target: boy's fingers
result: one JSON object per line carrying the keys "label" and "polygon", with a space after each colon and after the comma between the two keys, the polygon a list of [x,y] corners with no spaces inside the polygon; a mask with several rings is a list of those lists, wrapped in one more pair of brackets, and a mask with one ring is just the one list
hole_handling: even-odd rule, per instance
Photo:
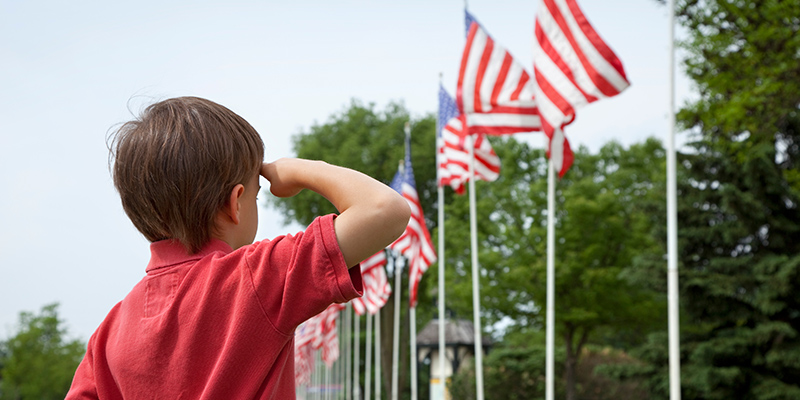
{"label": "boy's fingers", "polygon": [[261,168],[260,171],[260,175],[269,180],[273,174],[272,169],[273,171],[274,167],[272,163],[268,163],[267,162],[263,163]]}

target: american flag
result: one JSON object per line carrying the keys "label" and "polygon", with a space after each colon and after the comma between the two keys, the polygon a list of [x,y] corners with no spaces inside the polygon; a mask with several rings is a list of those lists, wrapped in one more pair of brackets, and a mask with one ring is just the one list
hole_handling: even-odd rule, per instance
{"label": "american flag", "polygon": [[459,109],[465,115],[469,133],[484,133],[497,135],[524,132],[538,131],[542,129],[537,105],[534,99],[534,85],[528,73],[505,48],[495,42],[469,12],[465,10],[467,34],[467,39],[460,65],[456,96]]}
{"label": "american flag", "polygon": [[312,345],[314,349],[318,349],[322,348],[322,358],[326,365],[330,368],[339,356],[339,347],[338,334],[336,328],[336,321],[342,309],[344,309],[344,305],[340,304],[332,304],[325,310],[316,316],[319,320],[315,327],[314,339]]}
{"label": "american flag", "polygon": [[362,297],[351,300],[354,310],[358,315],[362,315],[366,312],[374,314],[385,305],[392,291],[387,278],[386,272],[384,267],[387,262],[386,254],[384,250],[381,251],[361,262],[361,269],[364,292]]}
{"label": "american flag", "polygon": [[314,368],[313,351],[312,343],[315,335],[316,325],[319,321],[315,316],[303,323],[296,329],[295,336],[294,360],[295,364],[295,380],[297,386],[305,385],[309,383],[311,374]]}
{"label": "american flag", "polygon": [[584,15],[575,0],[542,0],[537,9],[533,50],[536,97],[543,129],[550,140],[548,154],[560,176],[567,170],[572,162],[572,154],[562,128],[574,120],[576,109],[599,99],[615,96],[629,86],[621,61],[596,32]]}
{"label": "american flag", "polygon": [[407,135],[405,145],[406,149],[404,166],[397,172],[390,186],[406,199],[411,209],[411,217],[403,234],[388,247],[407,257],[409,265],[409,282],[410,304],[413,308],[417,302],[417,288],[422,275],[437,258],[426,224],[423,211],[421,206],[416,188],[411,160],[410,147],[410,139]]}
{"label": "american flag", "polygon": [[[449,185],[459,194],[463,194],[465,184],[469,178],[469,153],[464,145],[466,140],[462,131],[464,127],[464,117],[459,113],[456,103],[441,85],[439,91],[439,109],[437,123],[437,152],[438,186]],[[475,174],[476,178],[486,181],[494,181],[499,177],[500,161],[484,134],[473,135],[474,142]]]}
{"label": "american flag", "polygon": [[322,358],[326,365],[330,368],[339,356],[339,345],[336,321],[344,306],[340,304],[332,304],[319,314],[302,323],[295,331],[295,346],[294,350],[295,370],[295,381],[298,386],[308,384],[314,367],[313,351],[322,349]]}

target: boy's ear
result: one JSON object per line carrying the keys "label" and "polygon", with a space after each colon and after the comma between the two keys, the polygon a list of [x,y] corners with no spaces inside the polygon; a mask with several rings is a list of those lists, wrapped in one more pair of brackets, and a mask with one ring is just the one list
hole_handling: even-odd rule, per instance
{"label": "boy's ear", "polygon": [[240,210],[240,201],[239,201],[245,190],[244,186],[241,184],[237,184],[232,190],[230,194],[229,199],[224,209],[225,214],[229,217],[234,224],[238,225],[240,222],[239,214]]}

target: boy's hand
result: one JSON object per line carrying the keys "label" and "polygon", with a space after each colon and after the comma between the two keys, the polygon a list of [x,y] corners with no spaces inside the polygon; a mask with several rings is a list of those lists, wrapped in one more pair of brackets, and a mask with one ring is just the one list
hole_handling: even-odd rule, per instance
{"label": "boy's hand", "polygon": [[270,182],[270,192],[277,197],[291,197],[299,193],[304,187],[293,178],[298,172],[302,173],[302,170],[309,161],[305,160],[288,158],[282,158],[270,163],[263,163],[260,171],[261,175]]}

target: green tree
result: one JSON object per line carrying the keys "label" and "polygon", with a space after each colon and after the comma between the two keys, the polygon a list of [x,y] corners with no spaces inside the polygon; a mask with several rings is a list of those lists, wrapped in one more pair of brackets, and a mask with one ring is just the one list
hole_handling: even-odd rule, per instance
{"label": "green tree", "polygon": [[0,378],[0,399],[16,400],[21,399],[63,399],[67,393],[76,369],[85,352],[86,344],[78,340],[70,340],[66,338],[67,332],[58,316],[58,304],[51,304],[43,307],[39,315],[28,312],[21,312],[18,333],[6,341],[2,342]]}
{"label": "green tree", "polygon": [[684,268],[682,296],[690,325],[684,336],[684,391],[688,398],[756,398],[761,399],[800,398],[800,301],[796,294],[800,288],[800,166],[800,119],[797,114],[800,95],[800,1],[718,1],[688,2],[680,6],[681,21],[689,30],[687,73],[696,83],[701,98],[681,110],[678,116],[683,128],[696,131],[695,154],[686,156],[691,181],[682,189],[685,230],[681,236],[681,261]]}
{"label": "green tree", "polygon": [[[800,285],[800,173],[800,119],[798,113],[800,94],[800,0],[768,1],[694,1],[678,1],[677,11],[680,23],[688,29],[688,38],[683,44],[686,74],[694,81],[698,96],[678,113],[679,125],[690,132],[691,150],[682,155],[679,188],[679,250],[681,297],[681,334],[682,390],[684,399],[800,399],[800,299],[797,295]],[[666,334],[654,336],[637,354],[651,366],[638,372],[648,376],[653,395],[667,399]]]}
{"label": "green tree", "polygon": [[[428,227],[432,229],[436,216],[435,208],[437,192],[435,178],[435,153],[434,118],[429,115],[413,121],[401,103],[390,103],[384,111],[376,111],[374,104],[365,105],[353,99],[349,106],[339,114],[334,115],[324,124],[311,126],[308,132],[303,132],[293,137],[293,146],[297,157],[320,160],[357,170],[389,185],[398,168],[398,164],[404,158],[404,123],[411,122],[411,137],[412,159],[418,193],[428,222]],[[285,199],[276,199],[271,203],[283,213],[287,221],[309,224],[316,216],[336,212],[335,208],[325,199],[310,191],[304,191],[296,196]]]}

